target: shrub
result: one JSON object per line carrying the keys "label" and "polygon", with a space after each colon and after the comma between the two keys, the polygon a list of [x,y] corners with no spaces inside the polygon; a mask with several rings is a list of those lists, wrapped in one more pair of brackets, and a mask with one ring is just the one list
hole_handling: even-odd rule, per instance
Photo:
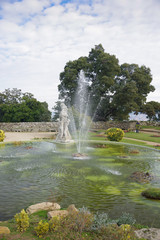
{"label": "shrub", "polygon": [[3,141],[5,137],[5,134],[3,130],[0,130],[0,142],[4,142]]}
{"label": "shrub", "polygon": [[106,133],[107,133],[107,136],[108,140],[113,141],[119,141],[117,142],[121,141],[124,135],[124,131],[122,129],[118,128],[109,128]]}
{"label": "shrub", "polygon": [[145,196],[146,198],[155,199],[159,199],[160,201],[160,188],[150,188],[142,192],[142,196]]}
{"label": "shrub", "polygon": [[60,217],[57,216],[53,217],[52,218],[49,222],[49,228],[51,232],[55,232],[59,230],[61,228],[62,220],[64,217]]}
{"label": "shrub", "polygon": [[82,233],[84,231],[90,230],[91,226],[93,222],[93,215],[89,212],[87,208],[83,208],[78,211],[76,212],[77,211],[72,212],[67,216],[63,219],[63,223],[66,227],[70,229],[70,230],[77,231],[80,233]]}
{"label": "shrub", "polygon": [[96,231],[102,228],[108,226],[106,225],[111,224],[115,223],[115,221],[110,219],[109,218],[107,213],[99,213],[97,212],[94,216],[94,220],[92,225],[91,228],[92,230],[96,230]]}
{"label": "shrub", "polygon": [[135,224],[136,221],[134,217],[128,213],[123,213],[121,217],[117,220],[117,223],[119,226],[123,224],[127,224],[131,225]]}
{"label": "shrub", "polygon": [[37,228],[36,226],[35,229],[36,233],[39,238],[43,237],[43,235],[47,234],[49,230],[49,223],[45,222],[44,222],[41,220],[38,224]]}
{"label": "shrub", "polygon": [[15,219],[17,227],[17,229],[19,232],[23,232],[26,231],[29,226],[29,219],[28,215],[25,211],[24,208],[20,213],[15,215]]}
{"label": "shrub", "polygon": [[136,240],[137,238],[135,236],[133,229],[128,225],[123,225],[120,227],[119,227],[115,224],[111,224],[113,225],[110,225],[106,227],[101,228],[98,235],[99,237],[98,239],[104,240],[108,239],[107,240]]}

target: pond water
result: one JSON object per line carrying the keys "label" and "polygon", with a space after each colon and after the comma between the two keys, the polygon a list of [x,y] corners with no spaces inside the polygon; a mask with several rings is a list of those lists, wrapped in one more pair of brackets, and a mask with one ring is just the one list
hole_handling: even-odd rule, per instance
{"label": "pond water", "polygon": [[[156,227],[160,227],[160,201],[150,200],[141,196],[142,191],[151,186],[160,187],[160,152],[148,148],[129,145],[115,144],[107,143],[106,148],[101,148],[99,145],[94,148],[95,144],[91,144],[87,149],[89,158],[83,159],[74,159],[71,154],[76,151],[74,145],[60,145],[49,142],[34,142],[32,143],[26,143],[18,145],[4,144],[0,144],[0,220],[7,220],[22,209],[39,202],[48,201],[52,200],[54,196],[60,199],[60,203],[62,207],[66,207],[71,204],[75,204],[77,208],[84,206],[89,208],[92,211],[107,212],[111,218],[115,219],[122,215],[123,212],[131,213],[136,219],[138,223]],[[149,183],[139,183],[130,178],[131,174],[137,171],[148,172],[154,176],[153,180]]]}

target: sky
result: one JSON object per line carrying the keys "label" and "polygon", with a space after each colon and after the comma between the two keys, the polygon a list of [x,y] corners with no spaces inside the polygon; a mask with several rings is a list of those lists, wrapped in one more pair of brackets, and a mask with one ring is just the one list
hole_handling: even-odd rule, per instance
{"label": "sky", "polygon": [[160,0],[154,0],[62,0],[0,0],[0,93],[8,88],[16,88],[21,89],[23,93],[28,92],[32,93],[37,100],[48,102],[50,111],[58,99],[58,93],[59,75],[63,70],[66,63],[70,60],[75,60],[82,56],[88,56],[89,51],[97,45],[101,43],[106,52],[115,55],[119,60],[120,64],[125,63],[143,65],[150,68],[153,78],[152,84],[157,89],[148,95],[147,101],[156,101],[160,102],[160,22]]}

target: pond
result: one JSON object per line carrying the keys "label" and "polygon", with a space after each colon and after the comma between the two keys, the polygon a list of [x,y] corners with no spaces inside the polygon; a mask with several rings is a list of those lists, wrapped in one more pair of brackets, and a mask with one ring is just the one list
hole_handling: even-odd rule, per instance
{"label": "pond", "polygon": [[[107,212],[111,218],[116,219],[125,212],[132,214],[136,219],[138,223],[156,227],[160,227],[160,201],[150,200],[140,195],[142,191],[151,186],[160,187],[160,152],[152,149],[130,145],[105,143],[105,145],[94,143],[90,144],[87,148],[88,156],[86,159],[77,159],[72,157],[72,153],[75,152],[75,145],[60,145],[45,141],[43,142],[36,142],[19,144],[0,144],[0,221],[12,218],[16,213],[32,204],[45,201],[51,201],[55,198],[60,200],[60,204],[64,208],[71,204],[75,204],[77,208],[84,206],[89,208],[92,211]],[[133,173],[138,171],[143,172],[149,172],[154,178],[149,182],[138,182],[134,179],[130,177]]]}

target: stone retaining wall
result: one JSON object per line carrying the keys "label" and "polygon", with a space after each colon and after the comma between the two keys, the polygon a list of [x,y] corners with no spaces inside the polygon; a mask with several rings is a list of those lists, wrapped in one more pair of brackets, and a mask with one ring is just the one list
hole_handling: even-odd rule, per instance
{"label": "stone retaining wall", "polygon": [[109,121],[105,122],[93,122],[91,126],[91,129],[107,129],[113,127],[120,128],[124,130],[128,130],[129,129],[133,130],[135,129],[136,121],[130,121],[118,122],[112,121]]}
{"label": "stone retaining wall", "polygon": [[[0,123],[0,129],[4,130],[6,132],[56,132],[58,129],[58,122],[23,122],[19,123]],[[107,121],[109,122],[96,122],[92,123],[91,128],[92,129],[107,129],[111,127],[115,127],[120,128],[125,130],[130,129],[135,129],[135,126],[136,122],[134,121],[116,122],[112,121]]]}
{"label": "stone retaining wall", "polygon": [[[7,132],[57,132],[58,128],[58,122],[23,122],[19,123],[0,123],[0,129],[1,129]],[[91,126],[91,129],[107,129],[111,127],[115,127],[120,128],[124,130],[130,129],[133,130],[135,129],[136,121],[128,121],[118,122],[112,121],[109,121],[105,122],[93,122]],[[153,125],[154,126],[160,126],[160,123],[156,122],[154,122],[140,121],[140,125],[143,126]]]}
{"label": "stone retaining wall", "polygon": [[21,122],[19,123],[0,123],[0,129],[1,129],[6,132],[56,132],[58,128],[58,123],[56,122]]}

